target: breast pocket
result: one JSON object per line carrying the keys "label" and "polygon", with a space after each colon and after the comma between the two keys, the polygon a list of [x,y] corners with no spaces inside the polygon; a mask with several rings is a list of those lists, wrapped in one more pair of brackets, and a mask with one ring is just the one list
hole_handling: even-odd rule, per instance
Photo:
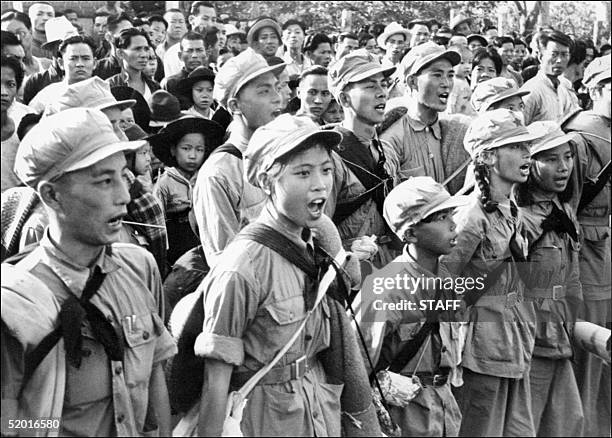
{"label": "breast pocket", "polygon": [[[261,332],[261,338],[266,345],[262,346],[272,354],[285,345],[293,334],[305,316],[304,298],[300,295],[271,303],[264,307],[264,317],[259,325],[259,329]],[[295,352],[301,350],[301,343],[295,343],[288,352]]]}
{"label": "breast pocket", "polygon": [[125,361],[125,376],[128,387],[132,387],[138,385],[148,384],[152,369],[155,349],[155,341],[159,335],[160,331],[151,312],[146,314],[127,316],[123,318],[122,327],[126,345],[126,350],[124,355]]}
{"label": "breast pocket", "polygon": [[529,267],[530,274],[528,279],[526,279],[526,286],[529,288],[547,288],[557,284],[563,284],[565,280],[561,275],[562,265],[569,262],[562,259],[562,249],[554,244],[546,244],[533,249],[529,257]]}

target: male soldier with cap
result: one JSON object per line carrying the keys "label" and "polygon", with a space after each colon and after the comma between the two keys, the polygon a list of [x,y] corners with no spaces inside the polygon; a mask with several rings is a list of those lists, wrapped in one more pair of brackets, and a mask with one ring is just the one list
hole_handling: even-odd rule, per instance
{"label": "male soldier with cap", "polygon": [[[610,328],[611,314],[611,298],[612,283],[610,271],[611,261],[610,232],[610,172],[602,174],[604,167],[610,165],[611,153],[610,146],[611,124],[611,56],[607,55],[592,61],[584,71],[584,84],[588,89],[593,102],[593,109],[589,111],[578,111],[563,122],[562,129],[566,132],[573,132],[577,141],[575,183],[582,188],[582,195],[578,212],[578,218],[584,237],[580,252],[580,279],[583,287],[584,305],[584,312],[582,319]],[[580,389],[585,417],[584,436],[599,436],[608,435],[610,430],[611,385],[610,376],[610,367],[597,357],[579,348],[576,351],[575,369],[578,385]]]}
{"label": "male soldier with cap", "polygon": [[[461,58],[459,53],[444,48],[432,42],[427,42],[412,49],[402,61],[409,98],[405,100],[407,108],[396,111],[381,126],[381,138],[385,147],[391,147],[400,161],[400,179],[406,179],[411,176],[430,176],[436,181],[441,183],[448,178],[467,161],[468,157],[461,144],[469,123],[467,116],[457,115],[438,115],[446,110],[449,95],[453,87],[454,66],[459,63]],[[449,192],[453,193],[461,187],[464,178],[458,175],[448,185]]]}
{"label": "male soldier with cap", "polygon": [[[374,127],[383,120],[385,103],[387,99],[387,78],[395,71],[395,67],[384,67],[377,63],[365,49],[360,49],[349,54],[330,65],[328,76],[332,93],[344,110],[345,118],[341,125],[335,128],[343,137],[334,155],[336,203],[333,219],[337,226],[345,247],[350,248],[362,260],[371,259],[375,265],[380,268],[392,260],[394,255],[389,246],[392,240],[385,225],[382,215],[382,208],[385,196],[393,186],[393,177],[397,174],[398,163],[393,151],[385,153]],[[375,244],[373,237],[377,237],[380,248]]]}
{"label": "male soldier with cap", "polygon": [[[160,276],[152,256],[137,246],[117,243],[130,197],[125,179],[126,163],[124,152],[138,149],[144,142],[123,142],[115,134],[107,117],[97,109],[75,108],[43,119],[22,141],[15,161],[15,171],[25,184],[37,191],[49,216],[49,225],[40,244],[13,266],[2,264],[2,380],[3,416],[14,419],[52,417],[61,418],[58,430],[48,432],[74,436],[139,436],[157,430],[160,435],[170,435],[170,412],[162,362],[175,354],[176,348],[159,315],[158,304],[162,298]],[[44,340],[54,340],[42,353],[38,347]]]}
{"label": "male soldier with cap", "polygon": [[254,131],[272,120],[281,113],[282,109],[277,76],[285,67],[285,63],[269,66],[263,57],[249,48],[226,62],[219,71],[216,77],[213,91],[213,98],[233,116],[233,123],[228,127],[229,137],[225,144],[220,146],[206,161],[199,171],[194,191],[194,211],[205,255],[209,266],[214,266],[217,257],[238,232],[242,228],[258,216],[265,200],[265,193],[244,179],[242,156]]}

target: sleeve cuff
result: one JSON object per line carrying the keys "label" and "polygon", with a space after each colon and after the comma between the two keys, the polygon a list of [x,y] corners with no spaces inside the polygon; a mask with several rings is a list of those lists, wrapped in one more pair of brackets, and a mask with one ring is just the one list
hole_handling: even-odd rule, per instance
{"label": "sleeve cuff", "polygon": [[208,333],[200,333],[195,341],[194,350],[196,356],[219,360],[237,366],[243,365],[244,357],[244,345],[242,340],[238,338],[229,337]]}

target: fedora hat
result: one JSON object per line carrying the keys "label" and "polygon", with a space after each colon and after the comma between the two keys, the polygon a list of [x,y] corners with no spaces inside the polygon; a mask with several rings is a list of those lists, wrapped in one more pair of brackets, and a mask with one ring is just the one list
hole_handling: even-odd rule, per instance
{"label": "fedora hat", "polygon": [[180,103],[175,96],[164,90],[157,90],[152,95],[150,99],[149,105],[151,112],[151,116],[149,126],[153,128],[157,128],[162,127],[173,121],[174,121],[184,116],[185,115],[181,112]]}
{"label": "fedora hat", "polygon": [[79,35],[78,31],[64,15],[60,17],[55,17],[48,20],[45,24],[45,34],[47,42],[41,45],[42,50],[50,50],[54,44],[56,44],[70,37]]}
{"label": "fedora hat", "polygon": [[206,149],[205,160],[214,149],[222,143],[225,131],[218,123],[199,117],[186,116],[169,123],[156,134],[147,138],[152,147],[153,152],[156,157],[165,164],[169,166],[176,166],[176,161],[171,152],[171,148],[185,135],[191,133],[200,133],[204,136]]}
{"label": "fedora hat", "polygon": [[377,40],[378,46],[384,49],[386,41],[391,36],[396,34],[400,34],[404,35],[406,42],[408,42],[411,36],[409,31],[396,22],[393,22],[386,26],[382,34],[378,36]]}

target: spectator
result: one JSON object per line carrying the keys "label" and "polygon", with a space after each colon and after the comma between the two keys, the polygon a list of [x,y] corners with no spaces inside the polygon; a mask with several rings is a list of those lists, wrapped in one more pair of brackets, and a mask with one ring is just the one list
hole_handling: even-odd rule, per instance
{"label": "spectator", "polygon": [[302,51],[305,38],[305,32],[306,28],[303,23],[295,19],[289,19],[282,25],[282,39],[284,52],[280,55],[284,62],[287,63],[287,72],[289,76],[298,75],[305,69],[310,67],[312,65],[307,57],[305,57]]}
{"label": "spectator", "polygon": [[476,34],[472,34],[467,37],[468,47],[472,52],[474,52],[478,49],[487,47],[488,43],[487,39],[485,39],[482,35]]}
{"label": "spectator", "polygon": [[78,14],[76,10],[67,8],[63,12],[63,14],[74,27],[78,29],[80,26]]}
{"label": "spectator", "polygon": [[234,56],[238,55],[241,51],[241,45],[243,40],[247,41],[246,40],[246,34],[242,31],[238,29],[234,26],[230,24],[224,24],[225,28],[227,40],[226,43],[226,48],[231,51]]}
{"label": "spectator", "polygon": [[203,1],[197,1],[192,3],[190,10],[190,14],[188,18],[189,23],[191,26],[192,30],[202,33],[211,28],[214,27],[217,20],[217,16],[215,8],[211,2]]}
{"label": "spectator", "polygon": [[318,65],[327,68],[332,59],[332,41],[325,34],[314,34],[307,37],[304,42],[304,54],[309,60],[311,65]]}
{"label": "spectator", "polygon": [[290,81],[289,75],[287,71],[287,67],[284,63],[282,59],[278,57],[272,57],[267,59],[268,65],[273,66],[282,64],[286,66],[278,75],[278,91],[281,96],[281,106],[286,113],[287,107],[289,102],[292,97],[292,91],[289,85]]}
{"label": "spectator", "polygon": [[494,43],[495,46],[502,62],[502,70],[498,75],[515,81],[519,87],[522,86],[522,78],[519,73],[513,70],[510,64],[514,56],[514,39],[509,36],[503,36],[495,38]]}
{"label": "spectator", "polygon": [[182,65],[181,71],[171,76],[167,76],[162,80],[161,87],[177,97],[181,103],[181,109],[187,109],[189,104],[189,100],[178,94],[177,89],[178,83],[182,80],[188,77],[189,74],[197,68],[208,65],[207,55],[205,47],[204,38],[201,34],[193,32],[189,32],[184,35],[179,44],[179,51],[177,55]]}
{"label": "spectator", "polygon": [[300,108],[296,115],[308,117],[320,125],[326,124],[321,117],[326,110],[332,98],[328,85],[328,81],[327,76],[328,72],[326,68],[316,65],[303,71],[300,78],[297,95],[301,103]]}
{"label": "spectator", "polygon": [[593,42],[591,39],[585,39],[584,41],[586,45],[586,53],[585,64],[585,68],[592,62],[595,57],[597,53],[597,51]]}
{"label": "spectator", "polygon": [[143,72],[148,77],[153,80],[157,80],[158,77],[159,59],[156,54],[154,49],[151,45],[148,50],[147,66]]}
{"label": "spectator", "polygon": [[28,16],[23,13],[14,11],[2,13],[1,22],[1,30],[13,33],[19,40],[23,48],[25,55],[23,62],[26,76],[31,76],[37,73],[41,73],[49,67],[51,63],[47,58],[41,57],[37,57],[32,54],[32,49],[33,39],[31,22]]}
{"label": "spectator", "polygon": [[454,35],[448,26],[442,26],[434,36],[433,35],[432,41],[435,43],[444,47],[447,47],[449,44],[450,38]]}
{"label": "spectator", "polygon": [[329,104],[327,110],[323,114],[321,118],[327,124],[337,124],[341,123],[344,119],[344,111],[342,107],[336,99],[332,98]]}
{"label": "spectator", "polygon": [[460,47],[464,47],[468,48],[468,40],[466,36],[460,33],[453,33],[449,41],[448,46]]}
{"label": "spectator", "polygon": [[109,16],[116,16],[120,15],[125,12],[123,8],[121,8],[120,4],[122,3],[119,1],[106,1],[104,6],[101,7],[96,10],[96,13],[103,12],[109,14]]}
{"label": "spectator", "polygon": [[268,17],[260,17],[250,28],[247,34],[247,41],[250,47],[257,53],[261,55],[265,58],[275,56],[280,46],[281,36],[282,30],[276,21]]}
{"label": "spectator", "polygon": [[187,101],[190,105],[185,113],[195,117],[201,117],[209,120],[212,119],[213,111],[211,107],[214,103],[213,96],[215,74],[210,69],[201,66],[189,73],[187,77],[179,81],[176,87],[177,97],[182,98]]}
{"label": "spectator", "polygon": [[336,45],[336,60],[347,54],[359,48],[358,38],[355,34],[348,32],[342,32],[338,37],[338,41]]}
{"label": "spectator", "polygon": [[410,32],[411,36],[409,47],[412,48],[429,41],[431,32],[430,25],[430,20],[417,19],[410,21],[407,28]]}
{"label": "spectator", "polygon": [[461,62],[454,66],[455,75],[453,79],[453,86],[448,99],[447,114],[458,114],[473,115],[474,113],[470,104],[471,90],[468,80],[471,74],[473,54],[471,50],[465,47],[456,47],[451,46],[448,50],[456,50],[461,56]]}
{"label": "spectator", "polygon": [[471,28],[472,22],[472,18],[465,16],[461,14],[457,14],[451,21],[449,26],[453,34],[457,34],[465,36],[472,34]]}
{"label": "spectator", "polygon": [[168,27],[168,23],[162,16],[158,15],[154,15],[148,18],[149,28],[149,36],[151,43],[154,48],[158,47],[165,39],[166,34]]}
{"label": "spectator", "polygon": [[[163,16],[168,24],[168,26],[163,44],[158,44],[156,48],[156,52],[160,59],[162,59],[165,63],[165,54],[174,45],[179,43],[184,34],[187,32],[185,17],[180,9],[168,9]],[[168,70],[167,74],[172,75],[180,70],[180,65],[176,71]]]}
{"label": "spectator", "polygon": [[379,58],[378,47],[376,41],[376,37],[368,33],[360,33],[359,36],[359,48],[363,48],[369,52],[373,56],[377,59]]}
{"label": "spectator", "polygon": [[99,61],[93,74],[103,79],[107,79],[121,72],[122,64],[120,59],[117,54],[117,49],[115,46],[115,41],[124,30],[133,28],[132,20],[126,14],[122,14],[118,16],[112,16],[108,18],[107,27],[107,31],[105,35],[106,42],[107,40],[109,51],[104,53],[105,46],[101,46],[97,52],[96,56]]}
{"label": "spectator", "polygon": [[0,113],[2,146],[1,151],[1,186],[0,191],[3,192],[9,188],[23,185],[14,172],[14,165],[16,152],[20,141],[16,133],[22,118],[27,114],[32,112],[28,107],[20,103],[15,100],[18,91],[22,84],[24,76],[24,72],[20,62],[14,58],[7,57],[2,54],[1,71],[1,84],[2,88],[1,95]]}
{"label": "spectator", "polygon": [[528,55],[528,47],[527,43],[523,40],[519,38],[514,38],[514,53],[512,61],[510,65],[511,65],[514,71],[518,72],[522,72],[522,65],[523,61]]}
{"label": "spectator", "polygon": [[497,77],[480,83],[475,88],[472,93],[471,102],[472,108],[479,113],[492,110],[504,108],[518,113],[522,113],[524,109],[524,104],[522,98],[530,92],[523,90],[519,90],[515,82],[509,79],[501,77]]}
{"label": "spectator", "polygon": [[474,54],[472,61],[472,71],[470,83],[472,90],[480,83],[500,75],[502,68],[502,61],[496,50],[489,47],[484,49],[478,49]]}
{"label": "spectator", "polygon": [[107,56],[110,51],[110,44],[105,38],[107,30],[107,26],[110,15],[105,12],[96,12],[94,16],[94,21],[92,31],[92,38],[97,47],[96,52],[96,59],[101,59]]}
{"label": "spectator", "polygon": [[146,100],[150,99],[152,93],[160,89],[159,84],[143,74],[148,62],[150,42],[148,35],[144,32],[133,28],[123,31],[115,41],[115,45],[117,52],[117,56],[122,60],[122,72],[115,75],[107,80],[111,87],[123,85],[129,86],[142,94]]}
{"label": "spectator", "polygon": [[397,23],[393,22],[386,27],[385,27],[384,31],[377,39],[378,46],[385,50],[385,54],[381,60],[381,65],[388,67],[397,66],[400,62],[404,52],[405,47],[410,37],[410,32]]}
{"label": "spectator", "polygon": [[94,70],[95,62],[94,54],[95,46],[90,37],[72,36],[62,41],[59,50],[64,77],[62,81],[48,85],[39,92],[32,100],[29,105],[35,113],[40,113],[44,112],[47,106],[56,102],[59,97],[64,94],[69,86],[75,83],[91,78]]}
{"label": "spectator", "polygon": [[537,75],[524,84],[523,89],[531,91],[529,95],[525,97],[525,115],[527,124],[542,120],[551,120],[559,122],[567,115],[579,108],[578,100],[570,86],[561,83],[563,79],[562,74],[566,71],[574,44],[568,36],[558,31],[543,32],[540,38],[541,54],[540,52],[541,64]]}
{"label": "spectator", "polygon": [[52,5],[46,2],[36,2],[31,4],[28,10],[28,15],[33,28],[32,39],[32,54],[35,56],[45,58],[50,58],[54,55],[43,49],[42,45],[47,42],[45,31],[45,23],[51,18],[55,17],[55,11]]}
{"label": "spectator", "polygon": [[483,30],[484,36],[489,44],[493,44],[495,40],[498,36],[498,30],[496,26],[492,25],[487,25]]}

